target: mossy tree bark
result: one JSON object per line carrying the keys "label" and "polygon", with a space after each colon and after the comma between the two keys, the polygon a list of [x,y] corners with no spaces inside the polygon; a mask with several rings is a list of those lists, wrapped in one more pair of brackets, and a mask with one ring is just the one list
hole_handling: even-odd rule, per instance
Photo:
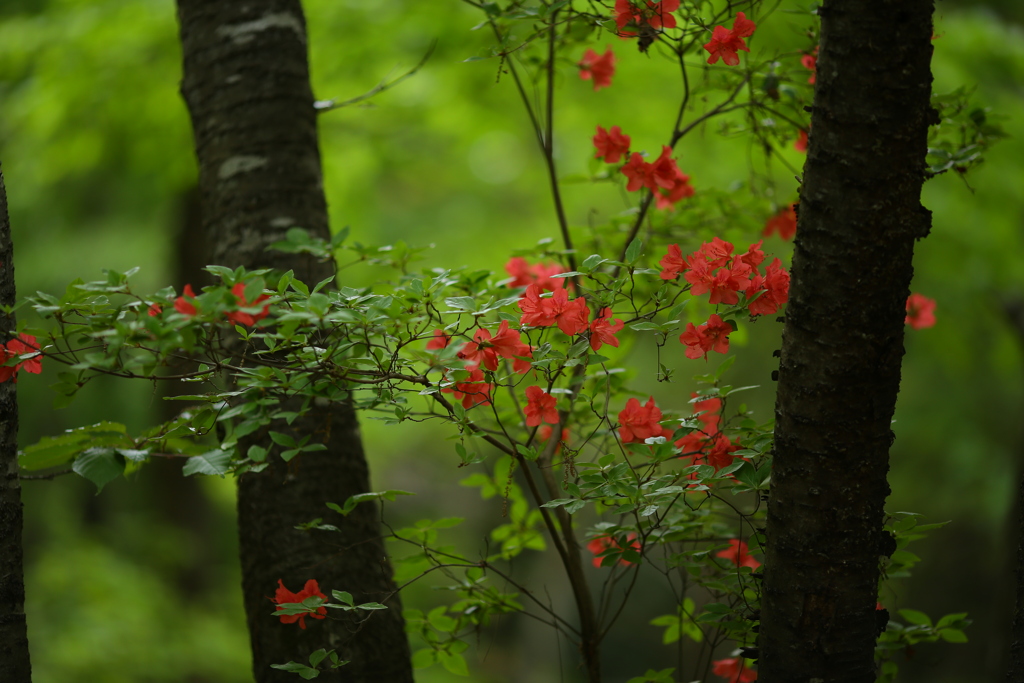
{"label": "mossy tree bark", "polygon": [[[269,668],[271,664],[305,660],[316,648],[334,648],[352,664],[321,675],[321,680],[412,682],[410,658],[401,612],[374,505],[363,504],[344,519],[324,506],[371,489],[356,417],[350,406],[336,403],[318,407],[291,426],[295,433],[309,434],[329,447],[326,452],[304,453],[287,463],[276,457],[265,471],[240,477],[238,509],[244,599],[258,683],[294,681],[296,675]],[[329,239],[313,98],[309,82],[305,20],[299,0],[178,0],[178,9],[184,61],[182,91],[192,118],[200,172],[201,214],[215,263],[233,267],[289,269],[310,286],[334,274],[334,266],[304,256],[265,251],[270,243],[282,239],[287,229],[298,225],[318,237]],[[325,621],[307,620],[306,631],[273,618],[271,600],[279,578],[294,592],[313,577],[325,592],[332,589],[350,591],[358,602],[381,601],[390,609],[346,618],[333,611]],[[341,534],[297,531],[295,525],[320,517],[341,529]]]}
{"label": "mossy tree bark", "polygon": [[[22,529],[23,525],[23,506],[20,496],[19,470],[17,456],[18,412],[16,384],[12,381],[0,383],[0,680],[12,683],[30,683],[31,670],[26,618],[24,610],[25,592],[23,570]],[[0,305],[13,306],[16,301],[14,270],[14,257],[4,180],[0,170]],[[6,343],[15,333],[15,316],[0,313],[0,343]]]}
{"label": "mossy tree bark", "polygon": [[768,515],[759,646],[759,680],[768,683],[824,681],[871,683],[876,677],[872,650],[888,615],[876,609],[880,559],[895,550],[893,540],[883,530],[892,417],[900,381],[905,314],[915,241],[928,235],[931,214],[920,204],[929,124],[937,122],[930,106],[933,0],[827,0],[820,6],[821,36],[809,148],[802,181],[790,296],[784,325],[776,409],[775,456]]}

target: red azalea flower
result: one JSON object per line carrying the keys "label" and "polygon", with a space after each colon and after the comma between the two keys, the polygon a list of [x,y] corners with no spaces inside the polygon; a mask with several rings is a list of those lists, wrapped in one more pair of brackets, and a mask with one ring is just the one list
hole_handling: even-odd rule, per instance
{"label": "red azalea flower", "polygon": [[522,257],[513,257],[505,265],[505,270],[515,278],[508,286],[515,288],[520,287],[527,287],[532,284],[537,284],[539,291],[553,291],[564,287],[564,279],[550,277],[565,271],[558,263],[539,263],[531,265]]}
{"label": "red azalea flower", "polygon": [[468,409],[480,404],[487,405],[491,404],[490,395],[494,385],[484,381],[483,371],[478,368],[471,371],[467,379],[455,382],[453,386],[449,386],[442,389],[442,393],[451,393],[456,400],[461,400],[464,408]]}
{"label": "red azalea flower", "polygon": [[[621,551],[624,547],[620,540],[610,535],[604,535],[593,538],[587,545],[587,549],[596,556],[592,559],[593,566],[598,567],[602,566],[604,558],[610,555],[620,555],[618,562],[620,565],[627,566],[635,564],[621,556]],[[627,545],[639,553],[643,550],[636,533],[632,532],[626,538]],[[619,552],[603,554],[613,548]]]}
{"label": "red azalea flower", "polygon": [[694,190],[689,184],[690,177],[682,172],[678,167],[677,162],[669,156],[672,150],[669,146],[663,146],[662,152],[658,159],[650,165],[649,175],[647,179],[647,186],[655,196],[657,209],[670,209],[681,199],[693,196]]}
{"label": "red azalea flower", "polygon": [[604,55],[599,55],[592,49],[587,50],[578,65],[580,69],[579,74],[581,79],[586,80],[593,79],[595,91],[602,87],[607,87],[611,85],[611,81],[615,68],[615,57],[612,50],[608,48]]}
{"label": "red azalea flower", "polygon": [[763,236],[770,236],[777,232],[780,238],[784,240],[789,240],[794,237],[797,227],[796,203],[793,203],[782,209],[768,220],[763,231]]}
{"label": "red azalea flower", "polygon": [[643,442],[648,438],[671,435],[671,430],[664,429],[661,425],[662,414],[655,404],[654,397],[650,397],[647,403],[642,407],[637,398],[630,398],[627,402],[625,407],[618,415],[620,440],[624,443],[637,442]]}
{"label": "red azalea flower", "polygon": [[[275,604],[292,603],[301,603],[309,597],[319,597],[326,601],[329,599],[321,592],[317,580],[309,579],[300,593],[293,593],[284,586],[283,581],[279,579],[279,586],[276,591],[274,600]],[[289,624],[298,621],[300,628],[305,630],[304,618],[308,616],[316,619],[325,619],[327,611],[325,607],[321,606],[314,613],[286,614],[278,615],[282,623]]]}
{"label": "red azalea flower", "polygon": [[[234,324],[240,324],[246,326],[253,326],[256,322],[265,318],[269,313],[269,305],[265,304],[260,312],[254,313],[248,313],[240,311],[231,311],[226,314],[227,319]],[[245,283],[239,282],[234,285],[231,290],[232,294],[236,297],[236,305],[240,308],[254,308],[264,301],[268,300],[269,296],[265,294],[259,295],[255,301],[251,303],[247,302],[244,296],[245,288]]]}
{"label": "red azalea flower", "polygon": [[746,666],[742,658],[728,658],[714,661],[712,672],[716,675],[726,679],[728,683],[751,683],[757,680],[758,675],[756,671]]}
{"label": "red azalea flower", "polygon": [[530,386],[525,389],[527,404],[524,411],[527,427],[539,427],[542,421],[554,425],[559,424],[559,416],[556,406],[556,398],[546,392],[540,386]]}
{"label": "red azalea flower", "polygon": [[[541,425],[538,434],[539,440],[546,442],[550,439],[555,429],[550,425]],[[557,449],[560,450],[562,445],[569,440],[570,433],[568,428],[563,428],[561,431],[559,444]]]}
{"label": "red azalea flower", "polygon": [[729,343],[728,336],[733,328],[723,321],[718,314],[712,314],[707,322],[697,326],[692,323],[688,323],[686,329],[680,336],[680,341],[687,346],[686,357],[693,359],[703,357],[707,360],[707,354],[712,350],[723,354],[728,352]]}
{"label": "red azalea flower", "polygon": [[816,80],[816,67],[818,48],[816,45],[812,53],[803,55],[801,58],[801,64],[811,72],[807,82],[810,84],[815,84]]}
{"label": "red azalea flower", "polygon": [[653,170],[652,164],[645,162],[642,155],[638,152],[633,152],[630,156],[628,162],[619,170],[629,179],[627,185],[627,191],[633,192],[638,190],[642,187],[652,185],[651,175]]}
{"label": "red azalea flower", "polygon": [[9,380],[17,381],[17,372],[23,369],[30,374],[40,374],[42,355],[35,336],[20,333],[17,338],[10,340],[4,345],[0,344],[0,363],[22,356],[33,354],[32,356],[13,365],[6,365],[0,366],[0,384]]}
{"label": "red azalea flower", "polygon": [[452,339],[441,329],[435,329],[432,334],[433,334],[432,338],[427,342],[426,347],[427,350],[440,350],[446,348]]}
{"label": "red azalea flower", "polygon": [[555,291],[550,299],[541,300],[541,306],[552,322],[547,324],[556,324],[563,333],[570,336],[582,333],[588,329],[589,310],[583,297],[579,297],[570,301],[567,293],[564,289]]}
{"label": "red azalea flower", "polygon": [[602,159],[609,164],[618,163],[622,156],[628,154],[631,140],[629,136],[622,133],[619,126],[613,126],[607,132],[602,126],[597,126],[597,131],[593,139],[593,143],[597,151],[594,158]]}
{"label": "red azalea flower", "polygon": [[768,315],[777,312],[780,306],[788,302],[788,293],[790,282],[790,274],[783,268],[780,259],[775,258],[766,270],[765,277],[757,275],[751,281],[746,291],[746,297],[751,297],[758,292],[765,292],[747,306],[752,315]]}
{"label": "red azalea flower", "polygon": [[194,316],[198,313],[194,303],[195,294],[190,284],[186,284],[183,290],[183,295],[175,299],[174,306],[175,310],[180,313],[187,316]]}
{"label": "red azalea flower", "polygon": [[743,39],[752,35],[756,28],[756,24],[746,18],[745,13],[738,12],[732,29],[727,29],[723,26],[719,26],[714,29],[712,39],[704,47],[710,54],[707,64],[714,64],[721,58],[726,65],[733,66],[738,65],[739,61],[738,50],[750,52]]}
{"label": "red azalea flower", "polygon": [[605,343],[617,348],[619,345],[619,341],[614,335],[623,329],[625,323],[620,319],[611,320],[612,310],[606,307],[601,310],[597,318],[590,323],[590,345],[593,351],[598,351]]}
{"label": "red azalea flower", "polygon": [[738,567],[749,567],[755,570],[762,565],[749,554],[747,544],[741,540],[735,539],[729,540],[730,548],[716,553],[716,557],[720,557],[728,560]]}
{"label": "red azalea flower", "polygon": [[668,280],[677,278],[681,272],[687,268],[687,265],[683,258],[679,244],[672,244],[668,246],[666,255],[658,262],[662,269],[659,277],[664,280]]}
{"label": "red azalea flower", "polygon": [[516,330],[509,329],[508,320],[503,320],[493,338],[488,330],[481,328],[474,333],[473,341],[466,343],[458,353],[458,357],[469,362],[469,369],[475,369],[482,363],[489,370],[494,371],[498,370],[498,357],[513,359],[517,357],[532,357],[532,347],[521,342],[521,333]]}
{"label": "red azalea flower", "polygon": [[[715,435],[719,430],[719,426],[721,419],[720,413],[722,405],[721,399],[713,397],[694,402],[694,412],[704,427],[703,432],[709,436]],[[693,393],[690,398],[697,398],[699,394]]]}
{"label": "red azalea flower", "polygon": [[794,142],[794,149],[802,153],[806,153],[808,146],[808,131],[801,129],[798,133],[797,139]]}
{"label": "red azalea flower", "polygon": [[162,306],[156,303],[152,303],[148,309],[148,316],[153,317],[159,316],[162,312]]}
{"label": "red azalea flower", "polygon": [[905,324],[909,324],[913,329],[922,329],[934,326],[936,322],[934,311],[936,307],[936,301],[918,293],[913,293],[907,298],[906,307],[907,314],[905,320]]}

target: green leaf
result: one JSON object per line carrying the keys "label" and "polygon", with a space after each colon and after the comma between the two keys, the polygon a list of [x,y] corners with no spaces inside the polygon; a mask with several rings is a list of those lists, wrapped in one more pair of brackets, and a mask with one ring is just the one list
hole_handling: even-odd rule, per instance
{"label": "green leaf", "polygon": [[285,664],[272,664],[271,667],[280,670],[296,673],[305,680],[310,680],[318,677],[320,672],[303,664],[292,661]]}
{"label": "green leaf", "polygon": [[317,667],[320,662],[327,656],[327,651],[323,648],[320,649],[310,654],[309,659],[311,667]]}
{"label": "green leaf", "polygon": [[634,238],[627,248],[625,256],[625,262],[628,264],[632,264],[636,262],[640,255],[642,248],[642,241],[638,238]]}
{"label": "green leaf", "polygon": [[438,651],[438,657],[442,665],[450,672],[456,675],[465,676],[469,676],[468,668],[464,658],[460,655],[452,652]]}
{"label": "green leaf", "polygon": [[58,437],[45,437],[35,444],[24,449],[19,455],[19,465],[26,470],[37,470],[55,466],[67,462],[83,451],[93,447],[119,446],[128,448],[134,445],[126,434],[126,427],[122,423],[101,422],[94,425],[70,430]]}
{"label": "green leaf", "polygon": [[963,631],[958,629],[945,628],[939,631],[940,637],[947,642],[954,643],[965,643],[969,641],[966,635]]}
{"label": "green leaf", "polygon": [[932,626],[932,620],[924,613],[916,610],[908,609],[902,609],[897,612],[911,624],[930,626]]}
{"label": "green leaf", "polygon": [[189,476],[196,473],[210,475],[222,475],[228,472],[232,453],[221,449],[215,449],[197,456],[190,457],[182,469],[182,476]]}
{"label": "green leaf", "polygon": [[424,648],[415,652],[412,657],[412,664],[415,669],[420,669],[429,667],[438,662],[437,651],[431,648]]}
{"label": "green leaf", "polygon": [[88,450],[75,460],[72,471],[93,482],[97,487],[97,495],[105,485],[122,474],[125,466],[123,456],[119,456],[112,448],[94,448]]}

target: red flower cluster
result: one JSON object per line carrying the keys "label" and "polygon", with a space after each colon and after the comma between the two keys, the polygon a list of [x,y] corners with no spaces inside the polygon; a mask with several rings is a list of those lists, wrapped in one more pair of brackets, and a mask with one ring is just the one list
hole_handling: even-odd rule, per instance
{"label": "red flower cluster", "polygon": [[715,675],[726,679],[727,683],[751,683],[757,680],[758,675],[756,671],[746,666],[742,658],[728,658],[714,661],[712,671]]}
{"label": "red flower cluster", "polygon": [[555,325],[565,334],[570,336],[589,332],[590,346],[595,352],[605,344],[618,347],[619,342],[614,335],[624,327],[623,320],[611,318],[611,309],[603,308],[595,319],[588,323],[590,311],[583,296],[569,301],[567,292],[563,289],[556,290],[551,297],[542,298],[536,285],[530,285],[517,304],[522,311],[521,324],[525,326],[544,327]]}
{"label": "red flower cluster", "polygon": [[743,541],[736,539],[729,540],[730,548],[716,553],[716,557],[720,557],[726,559],[738,567],[749,567],[755,570],[761,566],[761,563],[755,559],[749,554],[747,544]]}
{"label": "red flower cluster", "polygon": [[10,340],[4,345],[0,345],[0,363],[29,354],[35,354],[30,357],[20,361],[13,365],[6,365],[0,366],[0,383],[13,379],[17,382],[17,372],[22,369],[26,372],[33,374],[40,374],[42,356],[35,336],[20,333],[17,338]]}
{"label": "red flower cluster", "polygon": [[621,172],[628,177],[627,191],[636,191],[646,186],[654,195],[659,209],[671,209],[676,202],[694,195],[694,189],[689,183],[690,177],[680,171],[675,160],[669,157],[673,150],[668,146],[664,146],[661,155],[652,163],[645,162],[643,157],[638,151],[631,154],[627,163],[621,168]]}
{"label": "red flower cluster", "polygon": [[796,202],[782,209],[777,213],[768,219],[762,234],[767,237],[777,232],[780,238],[784,240],[789,240],[794,237],[797,227]]}
{"label": "red flower cluster", "polygon": [[499,357],[514,360],[514,372],[522,374],[528,372],[531,366],[528,359],[532,357],[532,346],[523,342],[520,331],[509,329],[508,320],[503,320],[493,337],[488,330],[481,328],[474,333],[473,341],[465,343],[457,355],[461,359],[469,362],[468,369],[476,370],[481,363],[489,370],[494,371],[498,369]]}
{"label": "red flower cluster", "polygon": [[934,311],[936,307],[936,301],[918,293],[913,293],[907,298],[906,307],[907,314],[904,322],[915,329],[922,329],[934,326],[936,322]]}
{"label": "red flower cluster", "polygon": [[739,62],[738,50],[750,52],[743,39],[752,36],[756,28],[756,23],[747,19],[744,12],[738,12],[732,29],[727,29],[723,26],[718,26],[714,29],[712,39],[704,47],[710,54],[707,64],[714,64],[721,58],[727,66],[736,66]]}
{"label": "red flower cluster", "polygon": [[426,347],[427,350],[440,350],[446,348],[451,341],[451,337],[445,333],[442,329],[435,329],[432,334],[433,334],[432,338],[427,342]]}
{"label": "red flower cluster", "polygon": [[[285,603],[301,603],[306,599],[312,597],[319,597],[326,601],[329,599],[322,593],[316,580],[311,579],[306,582],[303,589],[298,593],[292,593],[283,585],[283,581],[279,579],[279,586],[276,591],[274,601],[278,605]],[[324,606],[318,607],[315,613],[287,614],[278,615],[282,623],[289,624],[298,621],[300,628],[305,630],[304,618],[308,616],[316,619],[325,619],[327,611]]]}
{"label": "red flower cluster", "polygon": [[818,49],[819,49],[817,45],[812,52],[813,53],[805,54],[801,57],[801,64],[811,72],[807,82],[810,84],[815,84],[816,80],[816,68]]}
{"label": "red flower cluster", "polygon": [[809,140],[808,135],[808,130],[799,130],[797,138],[794,142],[793,148],[797,151],[803,153],[807,153],[808,144]]}
{"label": "red flower cluster", "polygon": [[542,421],[554,425],[558,425],[560,420],[556,405],[556,398],[548,393],[538,386],[530,386],[525,389],[527,404],[524,411],[527,427],[539,427]]}
{"label": "red flower cluster", "polygon": [[[719,427],[721,419],[720,413],[722,402],[717,398],[710,398],[695,402],[694,411],[702,425],[702,429],[689,433],[674,443],[681,452],[680,457],[687,460],[691,465],[710,464],[718,470],[732,464],[734,459],[733,452],[740,449],[740,444],[731,440],[720,431]],[[691,395],[697,398],[697,393]]]}
{"label": "red flower cluster", "polygon": [[654,400],[652,396],[643,407],[636,398],[630,398],[627,402],[625,407],[618,415],[620,439],[622,443],[643,442],[649,438],[662,436],[669,437],[673,434],[671,429],[663,428],[660,422],[662,418],[662,412],[656,405]]}
{"label": "red flower cluster", "polygon": [[554,278],[550,277],[566,271],[559,263],[538,263],[531,265],[522,257],[513,257],[505,265],[506,272],[514,278],[508,285],[513,288],[526,287],[532,284],[536,284],[540,291],[552,291],[565,287],[565,280],[561,278]]}
{"label": "red flower cluster", "polygon": [[[602,555],[612,549],[616,549],[620,552],[608,553],[608,555],[612,555],[616,554],[620,555],[618,562],[620,565],[627,566],[634,564],[634,563],[621,557],[621,551],[627,546],[623,546],[620,540],[610,535],[603,535],[592,539],[587,545],[587,549],[595,556],[592,561],[594,567],[601,567],[604,559],[607,555]],[[639,553],[643,550],[636,533],[630,533],[626,538],[626,544]]]}
{"label": "red flower cluster", "polygon": [[636,36],[636,30],[624,30],[628,27],[638,29],[645,24],[655,29],[668,29],[677,27],[676,18],[671,14],[679,8],[680,0],[662,0],[658,2],[648,0],[643,4],[626,0],[616,0],[614,11],[616,24],[619,30],[618,35],[622,37]]}
{"label": "red flower cluster", "polygon": [[681,273],[691,286],[691,293],[695,295],[710,293],[709,304],[737,305],[741,290],[749,300],[760,292],[765,292],[748,306],[753,316],[773,313],[788,299],[789,275],[782,267],[779,260],[775,259],[762,276],[758,268],[765,258],[761,248],[762,241],[752,244],[745,253],[733,255],[733,245],[716,237],[709,243],[705,243],[694,253],[684,258],[678,244],[669,245],[667,253],[658,263],[663,267],[659,277],[666,280],[677,278]]}
{"label": "red flower cluster", "polygon": [[601,126],[597,126],[597,132],[593,139],[593,143],[597,151],[594,158],[603,159],[607,163],[618,163],[623,155],[628,155],[631,140],[629,136],[622,133],[619,126],[612,126],[609,132]]}
{"label": "red flower cluster", "polygon": [[[269,314],[269,304],[265,304],[259,312],[249,313],[242,311],[230,311],[226,313],[226,317],[231,323],[252,326],[258,321],[266,318]],[[183,290],[183,295],[176,298],[174,304],[174,309],[183,315],[190,317],[197,315],[197,309],[194,303],[196,296],[190,284],[186,284]],[[235,296],[237,308],[256,308],[261,303],[269,299],[268,295],[262,294],[252,303],[248,302],[244,297],[245,283],[239,282],[232,287],[231,292]],[[151,317],[158,315],[162,312],[162,308],[156,304],[151,304],[148,313]]]}
{"label": "red flower cluster", "polygon": [[724,354],[728,352],[729,344],[728,335],[734,330],[729,324],[723,321],[718,314],[712,314],[707,322],[696,327],[692,322],[688,323],[686,329],[680,336],[680,342],[687,346],[685,354],[687,358],[694,359],[702,357],[706,359],[709,352],[713,351]]}
{"label": "red flower cluster", "polygon": [[469,377],[461,381],[456,381],[453,385],[442,389],[442,393],[451,393],[456,400],[461,400],[463,406],[466,410],[479,404],[490,405],[493,385],[484,381],[485,377],[482,370],[476,368],[470,372]]}
{"label": "red flower cluster", "polygon": [[591,321],[589,328],[590,332],[589,340],[592,350],[596,352],[606,343],[617,348],[619,345],[619,341],[614,335],[623,329],[625,323],[620,319],[611,319],[612,312],[611,309],[606,307],[599,312],[598,317]]}
{"label": "red flower cluster", "polygon": [[602,87],[607,87],[611,85],[611,81],[615,68],[615,57],[612,50],[608,48],[604,55],[599,55],[592,49],[587,50],[578,65],[580,78],[584,80],[593,80],[595,91]]}

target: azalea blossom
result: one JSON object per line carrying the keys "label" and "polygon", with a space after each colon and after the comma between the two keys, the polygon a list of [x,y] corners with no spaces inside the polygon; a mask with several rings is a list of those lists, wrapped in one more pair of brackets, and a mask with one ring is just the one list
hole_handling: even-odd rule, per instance
{"label": "azalea blossom", "polygon": [[816,46],[812,52],[813,53],[805,54],[801,57],[801,65],[803,66],[811,72],[807,82],[810,84],[815,84],[816,80],[816,69],[818,46]]}
{"label": "azalea blossom", "polygon": [[580,69],[579,74],[582,80],[593,80],[595,91],[602,87],[607,87],[611,85],[611,81],[615,68],[615,57],[613,52],[609,47],[603,55],[599,55],[592,49],[587,50],[578,65]]}
{"label": "azalea blossom", "polygon": [[183,290],[183,294],[175,299],[174,308],[177,312],[190,317],[197,315],[197,310],[194,304],[195,294],[190,284],[186,284]]}
{"label": "azalea blossom", "polygon": [[625,323],[620,319],[611,319],[612,310],[606,307],[602,309],[597,317],[590,324],[590,345],[593,351],[598,351],[604,344],[608,344],[614,347],[619,347],[619,341],[614,335],[623,329]]}
{"label": "azalea blossom", "polygon": [[679,9],[680,0],[662,0],[658,3],[651,0],[644,2],[632,2],[628,0],[616,0],[614,11],[616,24],[619,30],[618,35],[622,37],[628,37],[636,35],[636,30],[624,30],[629,27],[638,29],[645,24],[655,29],[668,29],[677,27],[677,22],[672,13]]}
{"label": "azalea blossom", "polygon": [[668,280],[677,278],[681,272],[687,268],[687,265],[683,258],[681,250],[678,244],[672,244],[668,246],[666,255],[658,262],[662,269],[659,277],[664,280]]}
{"label": "azalea blossom", "polygon": [[904,323],[909,325],[914,329],[922,329],[934,326],[936,322],[934,311],[936,307],[936,301],[918,293],[913,293],[907,298],[906,307],[907,314]]}
{"label": "azalea blossom", "polygon": [[727,29],[723,26],[718,26],[714,29],[711,41],[703,46],[710,53],[707,64],[714,64],[721,58],[726,65],[734,66],[739,64],[738,50],[750,52],[743,39],[752,36],[756,28],[756,24],[752,21],[748,20],[744,12],[738,12],[732,29]]}
{"label": "azalea blossom", "polygon": [[464,409],[468,409],[481,404],[490,406],[493,384],[485,382],[483,371],[478,368],[471,371],[466,379],[454,382],[452,386],[444,387],[441,393],[451,393],[456,400],[461,400]]}
{"label": "azalea blossom", "polygon": [[542,421],[554,425],[560,424],[559,416],[556,406],[556,398],[548,393],[538,386],[528,386],[525,391],[528,403],[524,409],[526,427],[539,427]]}
{"label": "azalea blossom", "polygon": [[[312,597],[319,597],[325,601],[329,599],[321,592],[317,581],[312,579],[308,580],[301,591],[297,593],[293,593],[284,586],[283,581],[279,578],[279,586],[276,591],[274,601],[278,605],[286,603],[301,603],[306,599]],[[280,618],[282,623],[289,624],[298,621],[300,628],[305,629],[304,619],[308,616],[317,619],[325,619],[327,612],[326,608],[322,606],[317,608],[315,612],[294,614],[274,614]],[[279,611],[283,608],[278,607]]]}
{"label": "azalea blossom", "polygon": [[637,398],[630,398],[627,402],[625,408],[618,414],[619,434],[621,443],[642,442],[649,438],[660,436],[670,436],[673,432],[662,427],[660,423],[662,416],[661,410],[656,406],[654,399],[650,397],[647,403],[642,407]]}
{"label": "azalea blossom", "polygon": [[628,177],[628,181],[626,189],[631,192],[636,191],[645,186],[649,187],[653,185],[653,181],[651,177],[653,169],[652,164],[645,162],[643,156],[638,152],[633,152],[630,156],[628,161],[619,171]]}
{"label": "azalea blossom", "polygon": [[162,306],[157,303],[152,303],[148,308],[147,312],[150,317],[154,317],[159,316],[162,312]]}
{"label": "azalea blossom", "polygon": [[716,557],[720,557],[729,561],[738,567],[748,567],[752,569],[756,569],[762,565],[749,554],[747,544],[743,541],[736,539],[729,540],[730,548],[716,553]]}
{"label": "azalea blossom", "polygon": [[[612,549],[620,551],[613,554],[619,555],[618,564],[626,566],[635,564],[621,556],[621,551],[626,547],[621,544],[620,540],[611,535],[605,535],[596,537],[587,543],[587,549],[595,556],[592,561],[594,567],[601,567],[603,563],[604,557],[609,556],[603,554]],[[626,538],[626,544],[638,553],[642,552],[642,547],[636,533],[632,532]]]}
{"label": "azalea blossom", "polygon": [[[247,326],[252,326],[258,321],[266,317],[269,313],[269,305],[265,304],[260,312],[254,313],[247,313],[240,311],[229,311],[226,315],[227,319],[234,324],[239,324]],[[250,303],[244,298],[245,287],[245,283],[239,282],[232,287],[231,292],[236,297],[238,308],[254,308],[264,301],[269,299],[269,295],[261,294],[254,302]]]}
{"label": "azalea blossom", "polygon": [[776,258],[767,268],[764,276],[757,275],[751,280],[746,292],[747,298],[752,297],[759,292],[763,293],[747,305],[751,315],[767,315],[775,313],[780,307],[788,301],[788,294],[790,282],[790,274],[783,268],[780,259]]}
{"label": "azalea blossom", "polygon": [[566,271],[560,264],[552,262],[547,263],[541,262],[531,265],[523,257],[513,257],[505,265],[505,271],[515,279],[508,285],[513,288],[526,287],[535,283],[540,291],[551,291],[564,287],[565,280],[561,278],[552,278],[552,276]]}
{"label": "azalea blossom", "polygon": [[13,379],[17,383],[17,373],[20,369],[32,374],[40,374],[42,355],[36,337],[23,333],[12,339],[4,345],[0,345],[0,363],[19,357],[32,354],[29,358],[20,361],[13,365],[6,365],[0,366],[0,383]]}
{"label": "azalea blossom", "polygon": [[441,329],[435,329],[432,334],[432,338],[427,342],[426,347],[427,350],[440,350],[446,348],[449,344],[452,338]]}
{"label": "azalea blossom", "polygon": [[723,354],[728,352],[729,344],[728,336],[732,331],[732,327],[723,321],[718,314],[712,314],[707,322],[696,327],[692,322],[687,324],[686,330],[680,336],[680,341],[687,346],[685,354],[689,358],[694,359],[702,357],[707,358],[707,354],[712,350]]}
{"label": "azalea blossom", "polygon": [[728,659],[717,660],[713,662],[712,673],[725,679],[729,683],[751,683],[757,680],[758,675],[756,671],[746,666],[742,658],[726,658]]}
{"label": "azalea blossom", "polygon": [[792,203],[768,219],[762,234],[767,237],[777,233],[780,238],[784,240],[789,240],[794,237],[797,227],[796,203]]}
{"label": "azalea blossom", "polygon": [[807,152],[809,138],[806,130],[800,129],[797,138],[794,142],[793,148],[802,154]]}
{"label": "azalea blossom", "polygon": [[490,331],[482,328],[475,331],[472,342],[467,342],[457,354],[459,358],[468,362],[469,369],[475,369],[482,363],[488,370],[497,371],[499,362],[498,358],[516,359],[518,357],[532,357],[532,347],[521,341],[521,332],[509,328],[508,320],[503,320],[492,338]]}
{"label": "azalea blossom", "polygon": [[593,142],[596,149],[595,158],[601,159],[610,164],[618,163],[623,155],[628,155],[631,140],[629,136],[622,133],[619,126],[613,126],[607,131],[601,126],[597,126]]}

